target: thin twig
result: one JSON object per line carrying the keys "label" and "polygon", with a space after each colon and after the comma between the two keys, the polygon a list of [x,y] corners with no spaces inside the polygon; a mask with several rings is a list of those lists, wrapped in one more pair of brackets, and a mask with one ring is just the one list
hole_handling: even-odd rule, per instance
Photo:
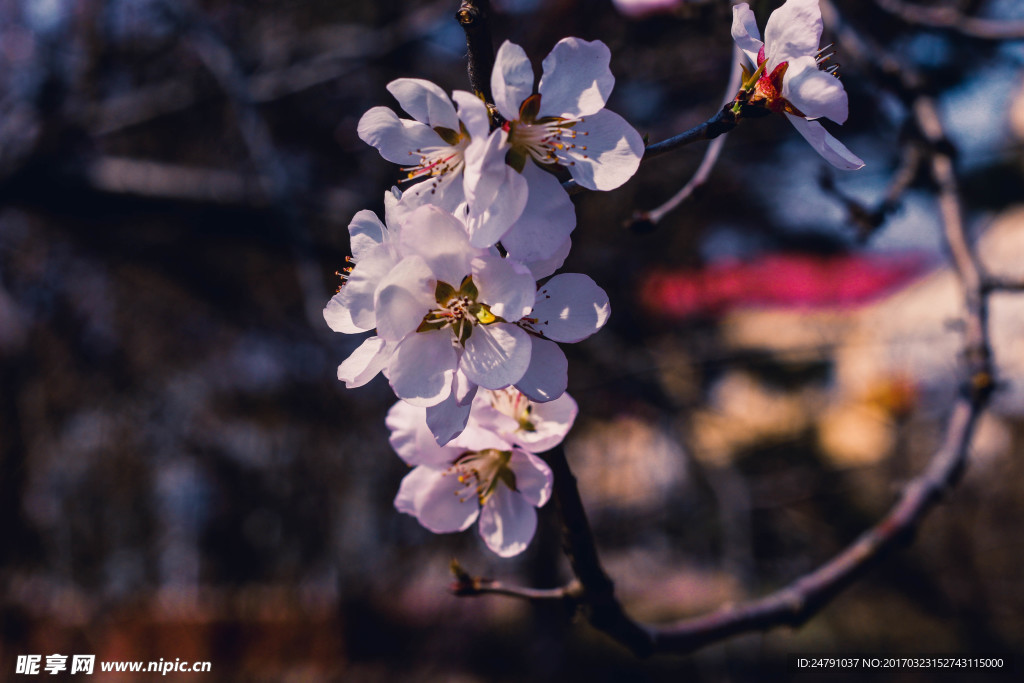
{"label": "thin twig", "polygon": [[[657,208],[643,212],[637,212],[631,221],[635,224],[641,222],[651,225],[657,225],[665,215],[674,210],[693,194],[695,190],[706,182],[719,157],[727,135],[723,133],[714,139],[706,150],[700,165],[691,179],[672,197]],[[723,105],[727,104],[732,101],[741,85],[742,79],[744,54],[740,49],[734,47],[730,73],[723,101]]]}
{"label": "thin twig", "polygon": [[948,29],[973,38],[988,40],[1017,40],[1024,39],[1024,21],[989,19],[968,16],[951,6],[930,7],[897,0],[876,0],[876,5],[910,24],[933,28]]}

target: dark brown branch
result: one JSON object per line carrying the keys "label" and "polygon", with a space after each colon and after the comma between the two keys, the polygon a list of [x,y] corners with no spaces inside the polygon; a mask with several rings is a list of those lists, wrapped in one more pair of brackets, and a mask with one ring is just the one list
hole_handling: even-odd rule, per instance
{"label": "dark brown branch", "polygon": [[1024,39],[1024,22],[1007,20],[989,19],[967,16],[955,8],[948,6],[932,7],[896,0],[876,0],[876,5],[910,24],[932,28],[948,29],[969,37],[987,40],[1015,40]]}
{"label": "dark brown branch", "polygon": [[581,590],[580,584],[574,581],[566,586],[547,589],[532,588],[508,585],[492,579],[472,576],[462,568],[458,561],[453,559],[451,565],[451,570],[455,579],[450,589],[453,595],[460,597],[474,597],[486,595],[499,595],[537,602],[554,600],[574,604],[578,601]]}
{"label": "dark brown branch", "polygon": [[467,43],[467,70],[471,87],[489,103],[493,102],[490,81],[495,59],[493,43],[490,31],[490,20],[491,9],[489,0],[462,0],[460,7],[456,14],[456,18],[465,32]]}

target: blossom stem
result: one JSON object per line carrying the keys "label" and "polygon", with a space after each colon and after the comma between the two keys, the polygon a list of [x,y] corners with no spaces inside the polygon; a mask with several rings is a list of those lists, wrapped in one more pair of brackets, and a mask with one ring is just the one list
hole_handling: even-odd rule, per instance
{"label": "blossom stem", "polygon": [[490,85],[490,79],[494,64],[495,56],[489,21],[491,9],[489,0],[461,0],[460,6],[456,13],[455,17],[465,32],[467,44],[467,70],[470,83],[473,90],[484,98],[487,103],[494,103]]}

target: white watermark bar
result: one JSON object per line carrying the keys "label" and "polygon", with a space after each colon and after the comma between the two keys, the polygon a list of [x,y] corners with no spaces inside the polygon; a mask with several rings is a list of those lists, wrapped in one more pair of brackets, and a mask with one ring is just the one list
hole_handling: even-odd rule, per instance
{"label": "white watermark bar", "polygon": [[114,673],[157,673],[164,675],[171,673],[210,673],[212,664],[208,661],[184,661],[179,658],[168,660],[162,658],[157,661],[119,660],[104,660],[96,661],[96,656],[91,654],[79,654],[67,655],[55,653],[50,655],[30,654],[17,656],[15,664],[15,675],[55,675],[61,673],[72,675],[93,675],[96,671]]}

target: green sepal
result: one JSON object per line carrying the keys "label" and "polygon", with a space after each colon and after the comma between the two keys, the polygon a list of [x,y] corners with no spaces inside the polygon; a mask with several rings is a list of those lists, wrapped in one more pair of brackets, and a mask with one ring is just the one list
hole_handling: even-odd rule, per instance
{"label": "green sepal", "polygon": [[511,148],[506,156],[506,164],[518,172],[522,173],[528,158],[528,154],[521,150],[516,148]]}
{"label": "green sepal", "polygon": [[456,290],[448,283],[438,280],[435,289],[435,299],[437,303],[443,306],[447,304],[449,301],[457,296]]}
{"label": "green sepal", "polygon": [[467,275],[460,284],[460,288],[457,292],[458,296],[466,298],[474,302],[480,294],[473,280],[472,275]]}
{"label": "green sepal", "polygon": [[433,129],[446,143],[453,146],[458,144],[461,136],[459,132],[445,127],[438,126]]}
{"label": "green sepal", "polygon": [[521,105],[519,115],[519,120],[525,123],[532,123],[535,121],[540,109],[541,102],[541,98],[540,94],[533,94],[524,100]]}

